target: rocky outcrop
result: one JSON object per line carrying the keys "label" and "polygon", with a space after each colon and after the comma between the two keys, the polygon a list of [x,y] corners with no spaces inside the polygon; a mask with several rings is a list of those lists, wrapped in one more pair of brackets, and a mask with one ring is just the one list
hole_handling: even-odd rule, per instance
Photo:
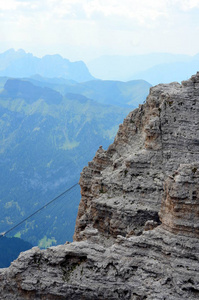
{"label": "rocky outcrop", "polygon": [[17,261],[14,262],[9,269],[2,270],[0,274],[0,291],[2,299],[14,299],[18,300],[27,299],[73,299],[77,300],[82,299],[99,299],[103,300],[108,299],[114,300],[119,299],[137,300],[143,299],[154,300],[193,299],[198,299],[199,295],[199,254],[198,256],[199,243],[198,238],[188,237],[181,235],[175,235],[159,226],[153,230],[147,231],[140,236],[133,236],[128,238],[119,236],[112,246],[105,247],[91,241],[74,242],[70,244],[54,247],[42,251],[37,248],[34,248],[20,255]]}
{"label": "rocky outcrop", "polygon": [[152,88],[145,104],[129,114],[120,127],[114,142],[105,152],[101,147],[98,151],[92,162],[85,167],[81,175],[80,182],[82,196],[79,208],[74,239],[78,241],[84,239],[89,238],[90,227],[97,229],[102,237],[102,242],[106,238],[110,239],[116,238],[118,234],[125,236],[134,234],[137,235],[142,232],[146,221],[150,220],[159,223],[158,212],[160,210],[161,200],[163,193],[163,184],[164,180],[172,171],[177,169],[180,163],[190,163],[199,160],[199,125],[198,121],[199,111],[199,73],[188,81],[166,85],[162,84]]}
{"label": "rocky outcrop", "polygon": [[27,299],[127,299],[136,300],[147,299],[156,300],[199,299],[199,242],[198,238],[199,206],[199,124],[198,120],[199,112],[199,74],[195,74],[191,79],[180,84],[160,85],[152,88],[145,104],[129,114],[120,127],[114,142],[106,151],[100,147],[94,158],[82,172],[80,182],[82,196],[79,208],[74,238],[75,242],[43,250],[34,248],[20,255],[9,268],[0,270],[0,292],[2,299],[14,299],[18,300]]}

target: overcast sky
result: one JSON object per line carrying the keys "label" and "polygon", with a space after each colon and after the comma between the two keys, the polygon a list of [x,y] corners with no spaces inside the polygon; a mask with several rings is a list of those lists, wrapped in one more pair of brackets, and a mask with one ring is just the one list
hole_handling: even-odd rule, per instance
{"label": "overcast sky", "polygon": [[3,52],[10,48],[18,49],[22,48],[26,51],[40,57],[46,54],[54,54],[58,53],[71,60],[77,60],[81,59],[87,62],[89,60],[104,54],[113,54],[126,55],[141,54],[155,52],[164,52],[186,54],[194,55],[199,52],[199,0],[0,0],[0,52]]}

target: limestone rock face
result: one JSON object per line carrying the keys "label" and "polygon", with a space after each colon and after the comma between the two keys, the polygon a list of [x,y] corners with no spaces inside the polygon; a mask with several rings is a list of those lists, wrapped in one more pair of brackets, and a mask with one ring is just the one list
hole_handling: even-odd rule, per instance
{"label": "limestone rock face", "polygon": [[0,270],[0,291],[1,299],[14,299],[18,300],[29,299],[50,299],[54,300],[58,299],[93,300],[98,299],[102,300],[109,299],[113,300],[120,299],[132,299],[136,300],[145,299],[151,300],[176,299],[198,299],[199,295],[199,242],[198,238],[189,237],[181,235],[176,235],[167,231],[160,225],[151,231],[145,231],[142,235],[129,237],[129,238],[118,236],[113,245],[105,247],[91,241],[74,242],[70,244],[54,247],[42,251],[37,248],[33,249],[21,254],[17,260],[7,269]]}
{"label": "limestone rock face", "polygon": [[124,236],[140,234],[143,230],[145,223],[149,220],[159,223],[158,212],[160,208],[163,191],[163,183],[165,178],[182,163],[190,163],[199,160],[199,73],[188,81],[166,85],[162,84],[152,88],[145,104],[129,114],[120,127],[114,142],[105,152],[101,147],[97,152],[93,160],[83,170],[81,174],[80,183],[82,196],[77,219],[74,239],[78,241],[84,239],[89,238],[89,232],[88,228],[96,228],[102,237],[102,240],[116,238],[118,234]]}
{"label": "limestone rock face", "polygon": [[171,176],[165,181],[164,195],[161,208],[159,215],[162,222],[162,226],[167,230],[174,233],[181,234],[194,237],[199,238],[199,163],[194,163],[187,165],[180,165],[179,169]]}
{"label": "limestone rock face", "polygon": [[82,198],[80,203],[74,238],[74,242],[43,250],[35,248],[20,254],[19,258],[10,265],[9,269],[0,269],[0,298],[21,300],[26,299],[37,299],[114,300],[118,299],[125,300],[164,300],[199,299],[199,138],[199,73],[181,84],[175,83],[153,87],[145,103],[129,114],[120,127],[114,142],[106,151],[100,147],[93,160],[83,170],[80,180]]}

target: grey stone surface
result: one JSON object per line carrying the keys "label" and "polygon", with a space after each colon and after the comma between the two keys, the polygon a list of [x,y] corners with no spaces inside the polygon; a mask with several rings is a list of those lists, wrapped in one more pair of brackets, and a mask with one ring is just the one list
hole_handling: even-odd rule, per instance
{"label": "grey stone surface", "polygon": [[[35,248],[20,255],[17,261],[14,262],[9,269],[5,269],[1,271],[0,280],[0,291],[2,299],[105,299],[198,299],[199,293],[199,239],[186,237],[182,235],[174,235],[159,226],[153,230],[145,232],[140,236],[133,236],[128,238],[119,236],[112,246],[106,247],[87,241],[76,242],[69,244],[50,248],[46,251]],[[15,298],[11,298],[13,294]]]}
{"label": "grey stone surface", "polygon": [[152,88],[145,104],[140,106],[129,114],[120,127],[113,144],[105,152],[101,147],[94,158],[83,171],[81,175],[80,182],[82,196],[79,209],[74,238],[78,240],[89,237],[86,230],[87,226],[96,228],[104,238],[116,238],[118,234],[125,236],[132,234],[141,234],[147,220],[153,220],[159,223],[158,212],[160,208],[163,191],[163,183],[166,177],[179,167],[181,163],[191,163],[199,160],[199,72],[189,80],[182,83],[161,84]]}

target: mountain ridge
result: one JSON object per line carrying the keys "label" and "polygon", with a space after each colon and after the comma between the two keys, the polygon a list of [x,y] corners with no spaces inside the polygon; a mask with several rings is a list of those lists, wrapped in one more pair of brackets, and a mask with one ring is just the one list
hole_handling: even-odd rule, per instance
{"label": "mountain ridge", "polygon": [[80,82],[90,80],[94,78],[89,72],[86,66],[83,61],[71,62],[67,59],[63,58],[58,54],[52,55],[46,55],[41,58],[39,58],[30,53],[26,53],[23,49],[17,51],[12,49],[0,54],[0,76],[17,77],[28,77],[33,75],[38,74],[42,76],[55,77],[62,77],[66,79],[71,79]]}
{"label": "mountain ridge", "polygon": [[[174,81],[180,82],[184,79],[188,79],[192,74],[197,72],[198,66],[198,54],[194,55],[194,56],[178,54],[162,53],[149,53],[149,54],[126,56],[103,56],[96,59],[92,61],[87,63],[89,69],[96,77],[107,80],[110,79],[127,81],[135,79],[142,79],[147,81],[154,85],[161,83],[168,83]],[[176,69],[176,64],[180,70]],[[189,70],[186,70],[188,66]]]}
{"label": "mountain ridge", "polygon": [[[102,104],[106,105],[106,104],[115,106],[136,108],[140,104],[144,102],[151,86],[149,83],[143,80],[134,80],[126,82],[116,81],[111,80],[107,81],[99,80],[94,80],[81,83],[76,82],[71,80],[67,80],[62,78],[46,78],[39,76],[32,76],[34,77],[19,78],[25,82],[29,82],[32,84],[41,88],[49,88],[59,93],[63,96],[66,96],[66,94],[78,94]],[[17,78],[0,77],[0,86],[3,90],[5,84],[7,80],[13,80],[17,81]]]}

